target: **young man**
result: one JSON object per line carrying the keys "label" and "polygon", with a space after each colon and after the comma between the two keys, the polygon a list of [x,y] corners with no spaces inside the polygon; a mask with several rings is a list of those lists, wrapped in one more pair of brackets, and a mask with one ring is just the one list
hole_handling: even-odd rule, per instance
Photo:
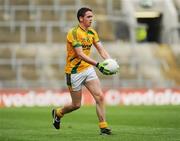
{"label": "young man", "polygon": [[100,82],[93,67],[96,66],[103,74],[108,75],[113,74],[104,68],[106,64],[102,63],[98,63],[98,62],[89,57],[91,48],[93,44],[102,58],[106,59],[110,58],[109,54],[105,50],[102,45],[95,30],[90,27],[93,19],[93,14],[91,9],[85,7],[78,10],[77,14],[78,22],[79,20],[79,25],[73,28],[68,32],[67,37],[67,54],[65,71],[67,84],[69,89],[72,100],[72,103],[61,108],[57,108],[52,110],[53,124],[56,129],[60,129],[61,119],[64,115],[80,108],[81,104],[82,92],[82,87],[83,85],[89,90],[96,102],[96,110],[99,122],[100,134],[105,134],[110,135],[111,131],[108,127],[105,117],[105,110],[104,106],[103,93],[100,86]]}

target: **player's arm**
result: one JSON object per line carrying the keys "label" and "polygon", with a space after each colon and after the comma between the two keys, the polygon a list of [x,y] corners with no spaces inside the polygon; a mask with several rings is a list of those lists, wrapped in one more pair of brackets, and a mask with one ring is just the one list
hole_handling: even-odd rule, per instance
{"label": "player's arm", "polygon": [[83,52],[82,47],[78,47],[74,48],[74,49],[78,57],[79,58],[88,63],[92,65],[96,66],[98,62],[97,62],[85,54]]}
{"label": "player's arm", "polygon": [[101,62],[102,63],[97,62],[88,56],[83,53],[82,48],[83,47],[78,47],[74,49],[78,57],[84,61],[97,67],[99,70],[101,72],[105,75],[111,75],[111,72],[109,70],[105,69],[105,66],[108,64]]}
{"label": "player's arm", "polygon": [[110,56],[107,51],[106,51],[101,43],[102,42],[97,42],[95,43],[94,44],[94,45],[96,48],[98,52],[103,59],[107,59],[111,57]]}

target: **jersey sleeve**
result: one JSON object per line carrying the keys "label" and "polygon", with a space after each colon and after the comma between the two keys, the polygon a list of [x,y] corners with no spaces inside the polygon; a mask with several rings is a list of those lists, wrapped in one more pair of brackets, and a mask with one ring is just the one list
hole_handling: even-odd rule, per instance
{"label": "jersey sleeve", "polygon": [[70,30],[67,35],[67,42],[71,43],[74,48],[79,47],[83,46],[82,45],[82,43],[78,41],[76,35],[77,37],[76,33],[77,34],[74,30]]}

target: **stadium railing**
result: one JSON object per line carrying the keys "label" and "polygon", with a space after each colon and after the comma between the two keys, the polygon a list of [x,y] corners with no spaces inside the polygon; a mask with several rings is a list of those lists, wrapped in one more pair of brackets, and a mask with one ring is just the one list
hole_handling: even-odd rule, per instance
{"label": "stadium railing", "polygon": [[[49,47],[41,44],[34,46],[33,43],[30,47],[30,45],[25,48],[19,47],[0,47],[0,69],[3,73],[0,73],[0,87],[4,88],[13,87],[23,88],[32,87],[60,88],[65,86],[64,75],[65,44],[63,44]],[[162,61],[164,59],[158,59],[153,55],[154,49],[148,45],[137,46],[133,51],[130,46],[124,44],[119,48],[120,43],[115,44],[113,43],[111,44],[105,44],[106,49],[108,50],[112,57],[117,59],[117,60],[120,65],[120,69],[118,74],[113,76],[105,76],[100,73],[96,70],[99,76],[102,81],[103,86],[116,87],[167,87],[167,86],[171,87],[176,86],[174,80],[167,79],[161,72],[162,68],[168,71],[169,67],[167,63]],[[93,58],[100,61],[100,57],[94,52],[92,52]],[[119,54],[116,53],[118,49]]]}
{"label": "stadium railing", "polygon": [[[52,50],[55,43],[62,43],[65,39],[65,33],[67,29],[76,23],[76,10],[81,6],[91,6],[95,11],[98,24],[96,27],[102,39],[115,42],[116,38],[114,34],[116,30],[115,25],[125,21],[122,19],[127,16],[121,13],[121,0],[93,0],[89,1],[85,0],[20,0],[16,1],[8,0],[2,0],[0,4],[0,32],[4,34],[0,34],[0,41],[3,46],[7,44],[10,46],[10,57],[0,58],[0,66],[3,73],[0,80],[0,87],[17,87],[21,88],[32,87],[55,87],[59,88],[64,86],[63,72],[64,62],[59,62],[59,60],[64,60],[62,55],[52,62],[47,60],[47,54],[42,57],[36,57],[41,55],[39,54],[34,56],[34,58],[18,58],[18,49],[14,48],[15,44],[20,47],[20,50],[27,49],[25,52],[29,52],[32,48],[28,51],[27,51],[32,42],[36,44],[31,45],[37,48],[44,48],[40,49],[42,53],[47,47],[48,53],[50,47]],[[111,52],[119,61],[121,69],[119,75],[108,77],[98,74],[101,78],[104,86],[120,87],[118,86],[127,87],[163,87],[174,86],[176,85],[173,80],[164,79],[159,72],[162,64],[168,69],[167,64],[161,60],[152,60],[151,56],[147,62],[145,57],[137,58],[144,54],[149,55],[147,50],[138,54],[137,48],[128,47],[125,49],[118,49],[127,45],[115,45],[115,50]],[[158,76],[158,79],[151,78],[151,75]],[[149,72],[148,65],[152,67],[152,71]],[[133,44],[129,44],[135,47],[140,45]],[[113,50],[111,43],[109,51]],[[56,52],[63,52],[63,50],[56,50]],[[58,48],[61,48],[62,46],[58,44]],[[6,76],[11,76],[7,80]],[[142,52],[144,48],[140,48]],[[147,49],[149,47],[143,46]],[[142,60],[146,60],[143,63]],[[23,56],[29,55],[27,54]]]}

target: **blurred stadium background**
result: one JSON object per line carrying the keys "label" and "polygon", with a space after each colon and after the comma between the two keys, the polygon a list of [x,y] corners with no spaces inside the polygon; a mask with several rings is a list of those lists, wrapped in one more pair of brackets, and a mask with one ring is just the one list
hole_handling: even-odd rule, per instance
{"label": "blurred stadium background", "polygon": [[[65,53],[66,34],[69,28],[77,24],[76,13],[78,9],[83,6],[87,6],[93,9],[95,16],[94,28],[96,29],[105,47],[109,52],[113,58],[117,59],[120,66],[119,74],[112,76],[104,76],[97,72],[101,80],[103,88],[134,88],[151,89],[158,88],[169,89],[174,88],[179,90],[180,86],[180,0],[0,0],[0,89],[39,89],[43,88],[48,89],[62,89],[66,88],[64,77]],[[100,58],[93,49],[92,57],[100,61]]]}
{"label": "blurred stadium background", "polygon": [[[78,8],[85,6],[91,7],[95,14],[95,22],[94,26],[98,33],[105,47],[110,53],[112,57],[117,59],[120,64],[120,73],[112,78],[99,75],[103,80],[103,85],[110,85],[114,87],[179,87],[180,83],[180,2],[176,0],[97,0],[39,0],[1,0],[0,5],[0,88],[38,88],[42,87],[49,88],[59,88],[64,87],[64,66],[66,34],[69,28],[77,24],[76,13]],[[98,58],[97,54],[93,53],[93,58]]]}

